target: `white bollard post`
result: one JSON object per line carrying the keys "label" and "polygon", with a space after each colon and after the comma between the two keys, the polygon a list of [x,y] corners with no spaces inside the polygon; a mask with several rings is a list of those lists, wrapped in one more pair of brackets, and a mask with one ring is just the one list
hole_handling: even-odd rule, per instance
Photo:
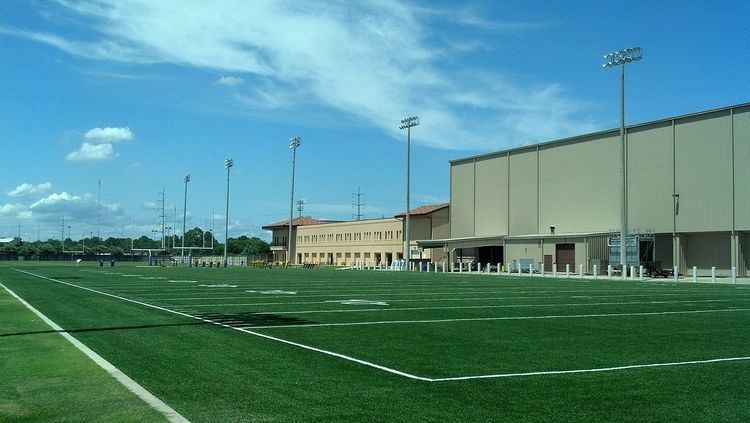
{"label": "white bollard post", "polygon": [[509,276],[511,276],[511,264],[510,261],[507,265],[506,269],[508,277]]}
{"label": "white bollard post", "polygon": [[553,263],[552,266],[553,278],[556,278],[557,276],[557,267],[556,263]]}
{"label": "white bollard post", "polygon": [[697,281],[697,266],[693,266],[692,269],[692,282],[696,283]]}
{"label": "white bollard post", "polygon": [[635,280],[635,266],[631,266],[630,269],[630,280]]}
{"label": "white bollard post", "polygon": [[541,262],[540,265],[540,276],[543,277],[545,276],[545,270],[546,272],[545,266],[543,262]]}
{"label": "white bollard post", "polygon": [[612,265],[608,265],[607,271],[608,277],[608,279],[611,279],[612,277],[612,269],[613,271]]}
{"label": "white bollard post", "polygon": [[583,269],[583,265],[581,265],[583,264],[579,265],[579,278],[582,279],[583,279],[584,274]]}
{"label": "white bollard post", "polygon": [[627,279],[627,275],[628,271],[627,265],[623,265],[621,271],[621,279],[625,280]]}
{"label": "white bollard post", "polygon": [[597,279],[598,277],[598,265],[593,265],[593,275],[594,279]]}
{"label": "white bollard post", "polygon": [[568,264],[566,264],[566,278],[569,278],[570,276],[570,265]]}
{"label": "white bollard post", "polygon": [[522,276],[522,267],[520,262],[521,261],[517,262],[517,267],[519,277],[520,276]]}
{"label": "white bollard post", "polygon": [[639,267],[639,280],[642,281],[644,280],[644,268],[641,264]]}
{"label": "white bollard post", "polygon": [[502,269],[501,263],[497,263],[497,274],[500,275],[501,273],[501,267]]}
{"label": "white bollard post", "polygon": [[533,264],[529,264],[529,276],[533,276],[534,269]]}
{"label": "white bollard post", "polygon": [[679,270],[678,266],[673,266],[674,280],[677,281],[678,281],[678,274],[679,274],[678,270]]}
{"label": "white bollard post", "polygon": [[472,267],[473,267],[471,262],[469,262],[467,268],[468,266],[468,273],[471,274],[472,272]]}
{"label": "white bollard post", "polygon": [[737,280],[737,269],[734,265],[731,269],[731,276],[733,284],[735,284],[736,286]]}
{"label": "white bollard post", "polygon": [[459,262],[459,273],[463,273],[463,263],[461,262]]}
{"label": "white bollard post", "polygon": [[717,267],[713,266],[711,268],[711,280],[714,284],[716,281],[716,268]]}

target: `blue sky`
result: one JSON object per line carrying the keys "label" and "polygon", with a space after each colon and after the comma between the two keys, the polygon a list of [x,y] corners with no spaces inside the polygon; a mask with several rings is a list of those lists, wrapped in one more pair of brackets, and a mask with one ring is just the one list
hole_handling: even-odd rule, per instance
{"label": "blue sky", "polygon": [[[450,159],[619,126],[619,72],[601,67],[604,53],[637,45],[643,48],[645,60],[627,67],[626,122],[635,123],[750,101],[750,44],[747,40],[748,2],[572,2],[272,1],[5,1],[0,4],[0,218],[0,237],[21,234],[28,239],[59,237],[62,214],[74,239],[98,230],[102,236],[129,236],[133,218],[137,237],[158,227],[157,194],[164,187],[170,226],[176,205],[177,227],[181,227],[183,176],[190,173],[187,226],[194,227],[216,218],[217,237],[223,239],[225,184],[224,158],[234,158],[230,208],[230,237],[242,234],[268,237],[259,226],[289,217],[290,136],[303,138],[298,154],[296,197],[307,200],[305,214],[320,218],[349,219],[353,213],[351,193],[362,188],[365,217],[389,216],[404,210],[405,134],[397,129],[401,118],[415,114],[422,118],[412,135],[412,205],[448,201]],[[101,180],[101,210],[97,205],[97,180]]]}

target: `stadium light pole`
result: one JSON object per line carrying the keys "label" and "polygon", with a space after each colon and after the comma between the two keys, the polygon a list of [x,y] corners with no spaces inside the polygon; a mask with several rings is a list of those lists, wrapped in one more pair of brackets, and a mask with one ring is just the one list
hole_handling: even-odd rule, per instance
{"label": "stadium light pole", "polygon": [[409,232],[410,220],[410,132],[411,128],[420,124],[420,119],[416,116],[411,116],[401,120],[400,130],[407,129],[406,164],[406,206],[404,232],[404,255],[406,259],[406,270],[409,271],[410,259],[410,236]]}
{"label": "stadium light pole", "polygon": [[226,266],[228,254],[228,218],[229,204],[230,174],[230,170],[233,165],[233,159],[226,159],[224,162],[227,173],[227,183],[226,202],[225,225],[225,232],[224,255],[224,263]]}
{"label": "stadium light pole", "polygon": [[301,146],[301,138],[298,136],[289,139],[289,147],[292,151],[292,167],[291,190],[290,211],[290,215],[287,244],[287,260],[289,264],[292,264],[292,252],[291,248],[292,242],[292,234],[293,224],[292,226],[294,207],[294,195],[295,177],[296,155],[296,149]]}
{"label": "stadium light pole", "polygon": [[181,249],[181,263],[184,264],[185,241],[186,225],[186,203],[188,184],[190,181],[190,176],[189,174],[184,177],[184,195],[183,218],[183,225]]}
{"label": "stadium light pole", "polygon": [[626,240],[628,229],[627,204],[626,156],[625,133],[625,64],[642,60],[642,51],[640,47],[634,47],[610,53],[604,56],[605,62],[602,67],[607,68],[620,66],[620,80],[621,84],[620,91],[620,114],[621,162],[621,218],[620,241],[620,255],[621,275],[623,279],[627,276],[627,263]]}

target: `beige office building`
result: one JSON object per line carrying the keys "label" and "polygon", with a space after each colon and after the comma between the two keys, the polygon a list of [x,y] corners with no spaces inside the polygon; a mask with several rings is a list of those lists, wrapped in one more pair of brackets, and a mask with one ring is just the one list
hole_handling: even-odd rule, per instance
{"label": "beige office building", "polygon": [[[534,268],[563,269],[566,264],[576,272],[580,264],[590,274],[596,264],[602,273],[607,264],[620,264],[610,245],[619,245],[621,198],[621,143],[619,129],[594,133],[455,160],[450,163],[450,234],[449,238],[420,241],[419,246],[450,254],[453,261],[467,260],[488,263],[534,264]],[[627,216],[629,229],[628,262],[658,262],[665,268],[679,267],[679,273],[690,274],[694,265],[701,275],[707,275],[713,265],[720,275],[728,275],[735,266],[738,276],[746,275],[750,264],[750,103],[630,126],[626,128]]]}
{"label": "beige office building", "polygon": [[[339,222],[317,220],[304,216],[292,220],[292,255],[294,264],[308,263],[330,265],[353,265],[359,263],[366,265],[385,265],[404,258],[404,213],[393,217]],[[436,261],[443,260],[444,253],[440,250],[418,251],[417,240],[426,240],[449,237],[449,207],[446,203],[420,207],[410,211],[410,240],[413,260]],[[289,220],[266,225],[263,229],[272,231],[272,242],[273,261],[286,262],[287,237],[289,230]]]}

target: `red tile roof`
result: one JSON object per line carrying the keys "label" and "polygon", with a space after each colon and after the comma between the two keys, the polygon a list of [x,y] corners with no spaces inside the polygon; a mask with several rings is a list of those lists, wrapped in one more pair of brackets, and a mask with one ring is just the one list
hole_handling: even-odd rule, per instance
{"label": "red tile roof", "polygon": [[[449,206],[449,203],[443,203],[439,204],[436,204],[423,206],[415,208],[410,210],[410,216],[421,215],[427,215],[436,211],[440,210]],[[400,217],[405,216],[405,212],[396,215],[395,217]]]}
{"label": "red tile roof", "polygon": [[[292,226],[296,227],[299,226],[303,226],[316,225],[335,222],[328,220],[321,220],[315,219],[309,216],[300,216],[292,220]],[[265,230],[269,230],[274,228],[287,227],[289,226],[289,219],[277,222],[261,227]]]}

